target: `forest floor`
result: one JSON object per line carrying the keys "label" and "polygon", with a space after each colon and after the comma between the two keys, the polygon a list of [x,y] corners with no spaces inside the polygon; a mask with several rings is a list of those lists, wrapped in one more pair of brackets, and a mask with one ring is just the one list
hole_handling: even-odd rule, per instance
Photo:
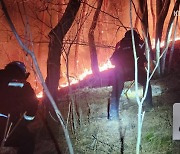
{"label": "forest floor", "polygon": [[[128,91],[127,96],[123,93],[120,102],[121,102],[120,121],[109,121],[107,118],[107,110],[109,95],[110,97],[111,87],[97,88],[86,88],[74,91],[71,97],[75,101],[76,113],[74,124],[70,118],[68,126],[74,149],[75,154],[120,154],[123,148],[124,154],[131,154],[135,153],[136,149],[137,125],[137,108],[138,108],[135,97],[134,86],[132,86]],[[145,114],[143,125],[141,152],[143,154],[180,154],[180,141],[172,141],[172,114],[173,104],[180,102],[180,73],[174,73],[163,78],[154,80],[151,81],[152,87],[154,108]],[[51,138],[46,138],[44,134],[45,132],[40,130],[37,139],[35,154],[55,154],[57,153]],[[68,153],[67,147],[61,126],[57,135],[60,148],[62,154]],[[58,106],[64,117],[67,118],[69,109],[69,100],[64,97],[59,102]],[[128,81],[125,85],[124,91],[126,91],[130,83]],[[142,87],[140,87],[139,93],[142,95]]]}

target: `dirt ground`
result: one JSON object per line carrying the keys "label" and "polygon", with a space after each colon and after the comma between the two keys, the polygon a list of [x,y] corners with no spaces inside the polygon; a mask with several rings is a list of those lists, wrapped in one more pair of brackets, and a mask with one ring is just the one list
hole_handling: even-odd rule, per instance
{"label": "dirt ground", "polygon": [[[78,90],[71,95],[76,108],[74,122],[72,122],[72,114],[70,114],[69,119],[68,126],[74,149],[76,154],[120,154],[123,148],[124,154],[131,154],[135,153],[137,132],[137,105],[135,97],[134,86],[132,86],[127,93],[127,97],[123,92],[120,102],[121,102],[120,111],[120,121],[109,121],[107,118],[107,110],[109,95],[110,97],[111,87],[98,88],[94,89],[86,88]],[[174,103],[179,102],[180,104],[180,73],[175,73],[160,79],[151,81],[152,87],[154,108],[145,114],[143,125],[141,152],[143,154],[180,154],[180,141],[172,141],[172,108]],[[51,139],[45,135],[47,131],[41,129],[38,134],[35,154],[54,154],[58,153]],[[68,153],[67,147],[61,127],[60,127],[56,134],[59,146],[62,154]],[[68,116],[69,106],[69,100],[65,97],[60,99],[58,106],[66,120]],[[130,84],[128,81],[125,85],[124,92],[126,92],[127,88]],[[142,86],[139,91],[142,96]]]}

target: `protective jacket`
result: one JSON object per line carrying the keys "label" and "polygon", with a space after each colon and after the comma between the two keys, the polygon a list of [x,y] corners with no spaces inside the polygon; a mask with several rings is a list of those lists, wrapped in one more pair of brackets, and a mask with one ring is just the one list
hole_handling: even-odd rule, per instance
{"label": "protective jacket", "polygon": [[[0,123],[1,121],[0,130],[0,138],[1,142],[4,135],[5,128],[8,114],[10,114],[10,122],[12,122],[12,128],[16,125],[20,118],[22,118],[22,122],[34,120],[38,105],[38,101],[34,92],[30,84],[31,83],[29,83],[25,81],[19,81],[14,79],[10,79],[10,78],[6,72],[5,70],[0,70]],[[26,128],[25,124],[23,127],[25,126]]]}
{"label": "protective jacket", "polygon": [[[121,58],[121,60],[126,61],[122,59],[126,58],[124,57],[126,54],[128,58],[129,56],[129,60],[127,60],[131,63],[130,61],[133,61],[134,63],[133,49],[132,40],[133,39],[124,37],[123,39],[116,44],[115,50],[113,54],[110,59],[111,61],[114,65],[118,65],[120,60]],[[143,65],[144,67],[144,63],[147,62],[146,58],[144,54],[145,50],[145,46],[143,41],[139,39],[136,39],[135,42],[136,52],[138,59],[139,57],[138,64],[139,66]]]}
{"label": "protective jacket", "polygon": [[[110,59],[112,64],[115,65],[116,69],[117,70],[118,70],[128,78],[132,76],[134,76],[134,59],[133,48],[132,41],[131,37],[124,37],[123,39],[116,44],[115,50],[113,54]],[[145,50],[145,46],[143,41],[139,39],[135,38],[135,42],[136,52],[138,59],[138,69],[143,69],[144,71],[144,65],[147,61],[146,58],[144,54]],[[130,78],[129,80],[131,80]]]}

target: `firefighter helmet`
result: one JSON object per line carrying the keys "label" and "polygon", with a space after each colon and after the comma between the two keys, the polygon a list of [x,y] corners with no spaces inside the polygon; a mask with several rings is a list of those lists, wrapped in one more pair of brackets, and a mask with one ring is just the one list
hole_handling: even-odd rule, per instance
{"label": "firefighter helmet", "polygon": [[26,67],[24,63],[19,61],[12,61],[14,62],[10,62],[10,63],[6,65],[5,70],[12,74],[13,77],[17,79],[27,79],[30,73],[28,71],[27,73]]}
{"label": "firefighter helmet", "polygon": [[[139,33],[135,30],[133,29],[134,36],[135,38],[139,38],[140,40],[140,36]],[[125,34],[126,39],[127,38],[131,38],[131,30],[128,30]]]}

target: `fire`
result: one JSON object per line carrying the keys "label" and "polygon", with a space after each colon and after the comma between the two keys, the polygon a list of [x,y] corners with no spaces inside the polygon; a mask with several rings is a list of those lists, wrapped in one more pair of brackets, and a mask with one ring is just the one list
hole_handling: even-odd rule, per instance
{"label": "fire", "polygon": [[[155,47],[155,39],[152,39],[152,49],[156,48]],[[160,46],[161,48],[164,47],[165,43],[165,41],[161,41]],[[176,41],[180,40],[180,37],[176,37],[175,40]],[[172,39],[170,39],[170,42],[172,42]]]}
{"label": "fire", "polygon": [[100,72],[107,70],[111,68],[114,68],[116,66],[112,65],[112,64],[110,60],[109,59],[106,63],[99,67]]}
{"label": "fire", "polygon": [[[70,85],[76,84],[80,81],[82,80],[87,76],[91,74],[92,74],[92,70],[90,69],[85,68],[83,73],[79,75],[77,79],[73,78],[69,79],[72,81],[70,81]],[[99,66],[100,73],[101,72],[107,70],[111,68],[114,68],[115,66],[111,64],[110,60],[107,61],[107,62],[102,65]],[[40,92],[35,96],[40,99],[41,98],[43,97],[43,92],[42,91]],[[59,89],[65,87],[69,86],[68,85],[68,83],[63,83],[65,84],[61,84]]]}
{"label": "fire", "polygon": [[[75,79],[76,78],[71,79],[70,85],[76,84],[80,81],[82,80],[87,76],[91,74],[92,74],[92,70],[90,69],[86,69],[88,68],[84,69],[84,72],[77,77],[79,78]],[[107,70],[111,68],[114,68],[115,66],[111,64],[111,63],[109,59],[107,62],[100,66],[99,67],[100,72]],[[67,87],[68,85],[68,83],[64,83],[66,84],[61,84],[60,87]]]}
{"label": "fire", "polygon": [[[85,68],[83,73],[79,75],[75,80],[75,78],[71,78],[70,81],[70,85],[76,84],[80,81],[82,80],[87,76],[91,74],[92,74],[92,70],[90,69]],[[115,66],[111,64],[110,60],[107,61],[107,62],[100,66],[99,67],[100,72],[107,70],[111,68],[114,68]],[[65,84],[60,84],[59,89],[65,87],[69,86],[68,85],[68,83],[63,83]],[[42,98],[43,96],[43,92],[38,93],[37,96],[36,94],[37,98]],[[154,50],[155,46],[155,39],[152,39],[152,47]],[[160,46],[161,47],[163,47],[165,45],[165,41],[161,41]],[[180,40],[180,37],[176,37],[175,40],[175,41]],[[172,41],[172,40],[173,39],[169,40]]]}

